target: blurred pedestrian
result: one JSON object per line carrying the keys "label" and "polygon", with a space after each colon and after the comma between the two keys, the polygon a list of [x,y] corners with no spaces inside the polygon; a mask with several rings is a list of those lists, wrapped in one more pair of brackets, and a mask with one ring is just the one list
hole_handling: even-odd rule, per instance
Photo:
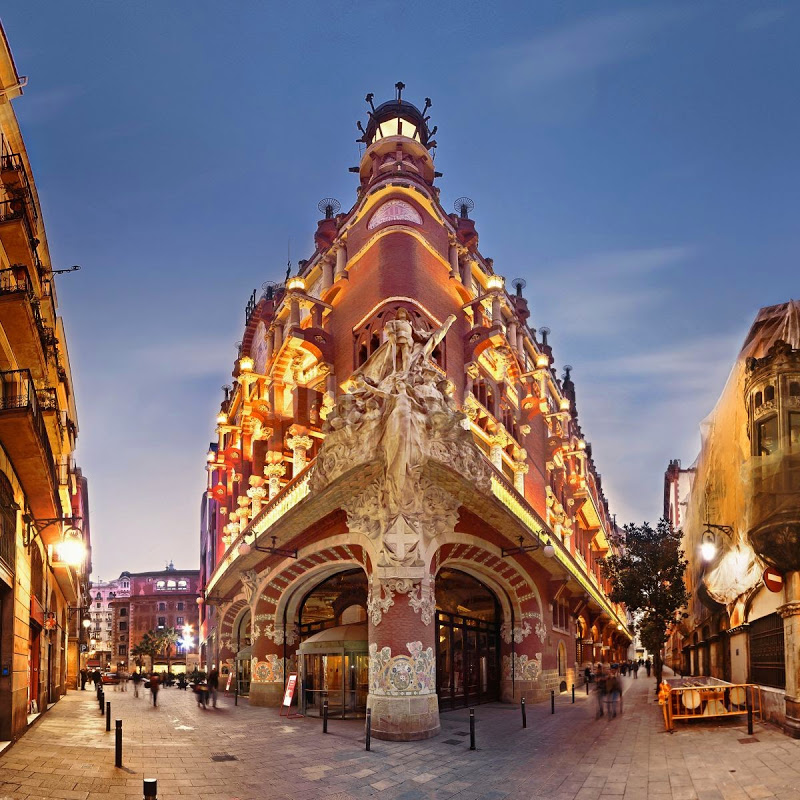
{"label": "blurred pedestrian", "polygon": [[214,708],[217,708],[217,699],[219,684],[219,673],[217,669],[213,667],[208,676],[208,686],[209,692]]}
{"label": "blurred pedestrian", "polygon": [[645,661],[644,665],[646,670],[647,676],[648,677],[650,677],[651,672],[652,664],[649,658]]}
{"label": "blurred pedestrian", "polygon": [[142,676],[140,672],[137,671],[132,674],[132,680],[134,687],[134,697],[137,698],[139,697],[139,686],[142,680]]}
{"label": "blurred pedestrian", "polygon": [[612,671],[605,681],[605,696],[608,708],[610,718],[615,718],[617,715],[617,704],[620,698],[621,690],[621,686],[616,669]]}
{"label": "blurred pedestrian", "polygon": [[85,690],[86,684],[89,679],[88,669],[84,668],[80,670],[81,686],[81,690]]}
{"label": "blurred pedestrian", "polygon": [[161,681],[158,675],[155,672],[151,675],[149,680],[153,706],[157,708],[157,699]]}
{"label": "blurred pedestrian", "polygon": [[633,668],[632,666],[633,671],[634,679],[638,679],[638,673],[640,666],[637,660],[633,662]]}
{"label": "blurred pedestrian", "polygon": [[604,714],[605,684],[602,667],[598,665],[597,671],[595,677],[595,688],[594,690],[597,702],[596,720],[605,715]]}

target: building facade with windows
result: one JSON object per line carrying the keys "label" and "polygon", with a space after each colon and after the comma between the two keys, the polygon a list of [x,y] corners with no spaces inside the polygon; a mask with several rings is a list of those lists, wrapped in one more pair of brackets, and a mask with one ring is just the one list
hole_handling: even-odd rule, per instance
{"label": "building facade with windows", "polygon": [[97,579],[92,581],[91,592],[91,602],[89,614],[91,620],[89,648],[87,662],[87,668],[94,669],[108,670],[117,658],[117,646],[114,640],[112,600],[130,596],[130,573],[123,571],[118,578],[108,581]]}
{"label": "building facade with windows", "polygon": [[356,202],[345,214],[334,199],[322,200],[312,255],[284,285],[269,284],[247,304],[241,349],[217,419],[217,438],[207,454],[208,488],[201,513],[202,661],[234,675],[235,684],[253,705],[280,705],[288,675],[299,672],[297,697],[304,713],[317,713],[326,698],[332,714],[359,715],[372,708],[373,736],[390,739],[419,739],[439,732],[439,711],[490,700],[542,699],[572,686],[584,664],[625,658],[630,640],[625,611],[611,603],[599,570],[614,528],[591,447],[583,437],[570,367],[558,374],[546,330],[534,330],[520,280],[511,291],[490,258],[480,254],[471,200],[460,198],[450,214],[440,200],[427,112],[402,99],[399,83],[396,98],[370,111],[363,133]]}
{"label": "building facade with windows", "polygon": [[[108,602],[112,612],[112,647],[111,666],[116,671],[130,671],[138,666],[133,649],[148,632],[158,636],[169,630],[175,630],[180,636],[171,643],[169,653],[165,648],[153,658],[153,666],[158,672],[169,668],[173,672],[182,672],[198,664],[198,616],[199,570],[178,570],[170,563],[165,570],[141,573],[123,573],[129,582],[128,596],[119,595]],[[144,658],[141,665],[144,669],[150,667],[150,658]]]}
{"label": "building facade with windows", "polygon": [[25,80],[18,74],[4,32],[0,26],[0,740],[16,739],[35,716],[61,697],[69,687],[75,688],[89,640],[82,624],[88,605],[88,577],[90,570],[88,490],[86,480],[73,461],[78,427],[75,400],[64,325],[58,313],[56,286],[36,184],[13,106],[20,101]]}
{"label": "building facade with windows", "polygon": [[797,633],[800,610],[800,350],[800,300],[760,309],[714,410],[701,426],[702,446],[695,463],[685,470],[678,461],[671,461],[665,474],[665,516],[683,533],[688,564],[687,580],[691,595],[688,619],[671,635],[667,659],[686,674],[708,675],[736,683],[759,683],[766,713],[795,737],[800,737],[800,638]]}

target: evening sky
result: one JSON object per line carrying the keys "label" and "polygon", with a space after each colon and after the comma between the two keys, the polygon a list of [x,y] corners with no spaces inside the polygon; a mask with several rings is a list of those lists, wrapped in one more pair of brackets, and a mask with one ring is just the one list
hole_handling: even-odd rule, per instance
{"label": "evening sky", "polygon": [[712,408],[757,308],[800,296],[798,273],[800,8],[788,2],[615,3],[539,2],[282,3],[181,1],[32,3],[4,2],[3,20],[19,72],[30,77],[24,96],[14,101],[40,191],[54,268],[82,264],[82,271],[58,278],[58,298],[67,329],[80,426],[78,460],[89,480],[96,577],[162,567],[171,558],[182,568],[196,568],[205,454],[242,331],[245,304],[253,288],[284,277],[289,241],[293,263],[312,254],[318,199],[333,195],[348,209],[355,199],[356,119],[365,119],[365,92],[387,100],[400,79],[412,103],[432,97],[442,200],[449,210],[458,195],[473,197],[481,250],[507,279],[525,277],[534,325],[551,327],[557,367],[573,364],[581,419],[618,521],[656,519],[662,511],[663,471],[671,457],[690,464],[697,452],[699,422]]}

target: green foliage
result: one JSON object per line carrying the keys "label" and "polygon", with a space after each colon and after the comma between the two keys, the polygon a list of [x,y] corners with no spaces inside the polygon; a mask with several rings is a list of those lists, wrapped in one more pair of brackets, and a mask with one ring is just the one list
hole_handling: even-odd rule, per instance
{"label": "green foliage", "polygon": [[688,562],[681,547],[682,534],[662,518],[654,529],[647,522],[640,525],[628,525],[612,539],[613,550],[600,565],[603,576],[610,581],[612,588],[610,597],[612,601],[624,604],[637,621],[636,625],[643,645],[654,656],[657,682],[661,680],[661,651],[667,638],[670,627],[687,615],[681,611],[690,599],[683,579]]}

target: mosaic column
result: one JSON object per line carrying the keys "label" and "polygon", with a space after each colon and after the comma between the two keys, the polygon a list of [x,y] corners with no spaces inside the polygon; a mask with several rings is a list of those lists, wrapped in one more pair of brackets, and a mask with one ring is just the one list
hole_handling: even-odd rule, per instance
{"label": "mosaic column", "polygon": [[369,671],[369,690],[367,705],[372,711],[372,735],[379,739],[408,741],[428,738],[437,734],[440,730],[435,668],[435,603],[432,583],[429,578],[393,578],[381,580],[373,578],[368,599]]}
{"label": "mosaic column", "polygon": [[287,650],[287,645],[297,640],[295,630],[284,631],[283,626],[274,624],[272,614],[256,613],[252,629],[253,640],[252,649],[251,680],[249,700],[251,705],[260,706],[277,707],[281,705],[284,691],[286,674],[294,671],[294,661]]}

